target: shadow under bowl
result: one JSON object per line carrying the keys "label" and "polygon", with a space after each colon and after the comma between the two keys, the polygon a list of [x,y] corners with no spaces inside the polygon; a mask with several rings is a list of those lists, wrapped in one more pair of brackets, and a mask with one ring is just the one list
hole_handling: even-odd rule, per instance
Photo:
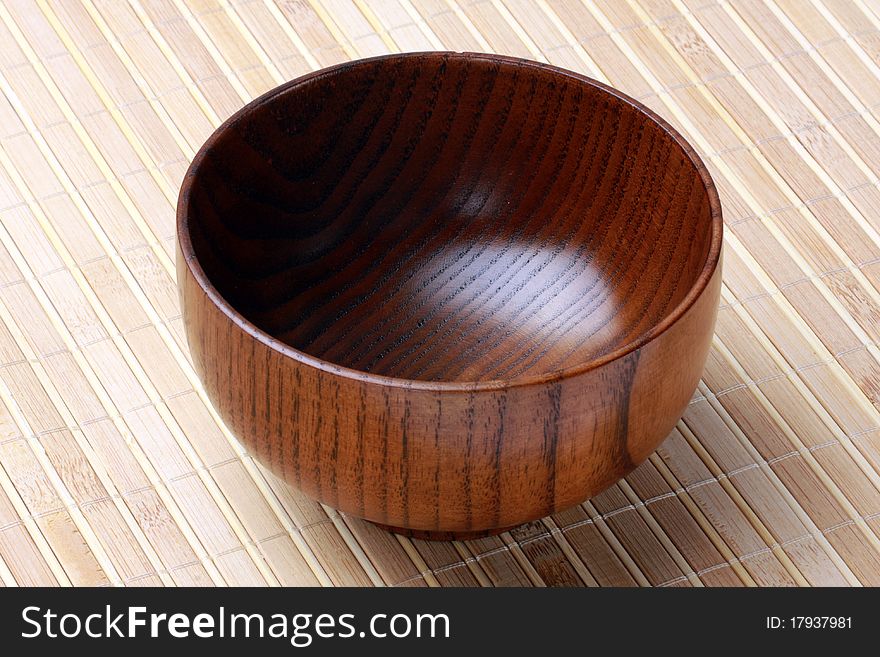
{"label": "shadow under bowl", "polygon": [[221,126],[199,151],[184,181],[178,206],[178,277],[190,351],[209,396],[226,423],[260,461],[285,480],[326,504],[394,529],[430,538],[467,537],[496,532],[581,502],[604,489],[642,462],[671,431],[697,387],[711,340],[720,291],[721,209],[711,178],[695,153],[668,124],[631,98],[586,77],[534,62],[481,54],[415,53],[346,63],[293,80],[252,102]]}

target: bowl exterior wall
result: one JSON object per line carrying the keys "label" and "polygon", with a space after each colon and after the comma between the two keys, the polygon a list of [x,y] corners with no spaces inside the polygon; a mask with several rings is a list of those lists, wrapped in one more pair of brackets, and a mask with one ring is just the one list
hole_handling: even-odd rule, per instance
{"label": "bowl exterior wall", "polygon": [[178,278],[187,335],[193,362],[212,402],[227,425],[253,455],[283,479],[310,496],[347,513],[386,525],[428,532],[473,532],[514,526],[578,503],[605,489],[645,460],[675,426],[697,387],[710,346],[719,300],[721,276],[720,262],[704,292],[679,320],[640,349],[592,370],[554,380],[496,389],[454,390],[424,386],[413,387],[316,367],[271,348],[221,311],[201,287],[178,250]]}

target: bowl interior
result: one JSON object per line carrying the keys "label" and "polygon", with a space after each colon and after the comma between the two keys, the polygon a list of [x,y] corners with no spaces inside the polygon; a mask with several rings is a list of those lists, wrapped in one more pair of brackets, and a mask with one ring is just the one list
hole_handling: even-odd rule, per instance
{"label": "bowl interior", "polygon": [[213,139],[194,171],[184,213],[191,247],[208,280],[232,307],[260,329],[310,355],[357,370],[410,379],[483,382],[545,373],[595,359],[635,340],[666,317],[695,285],[709,254],[713,225],[707,189],[694,163],[665,129],[633,104],[579,78],[530,64],[436,53],[354,63],[300,81],[248,107]]}

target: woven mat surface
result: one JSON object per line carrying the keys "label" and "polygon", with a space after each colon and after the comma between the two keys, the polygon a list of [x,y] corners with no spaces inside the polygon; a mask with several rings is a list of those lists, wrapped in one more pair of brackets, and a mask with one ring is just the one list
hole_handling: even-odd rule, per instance
{"label": "woven mat surface", "polygon": [[[863,0],[477,0],[1,0],[0,25],[0,583],[7,585],[660,585],[664,586],[879,585],[880,573],[880,3]],[[491,51],[551,62],[610,83],[647,104],[675,124],[704,157],[720,189],[727,227],[722,309],[705,376],[684,418],[659,450],[628,479],[583,505],[496,537],[466,542],[432,543],[396,537],[312,501],[288,488],[253,461],[220,422],[192,370],[183,334],[174,273],[174,203],[185,166],[212,129],[249,99],[290,78],[339,61],[397,51],[435,49]]]}

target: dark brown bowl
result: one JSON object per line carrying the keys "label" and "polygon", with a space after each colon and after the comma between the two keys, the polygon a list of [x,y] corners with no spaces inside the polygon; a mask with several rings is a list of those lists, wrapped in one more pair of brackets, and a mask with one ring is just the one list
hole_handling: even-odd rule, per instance
{"label": "dark brown bowl", "polygon": [[645,459],[673,428],[697,386],[710,344],[720,292],[721,210],[711,179],[695,152],[666,122],[632,99],[586,77],[535,62],[478,54],[421,53],[383,57],[335,66],[287,83],[249,104],[220,127],[198,153],[184,181],[178,206],[179,282],[191,355],[209,395],[226,423],[260,461],[308,495],[356,516],[423,537],[464,537],[496,532],[578,503],[611,485]]}

